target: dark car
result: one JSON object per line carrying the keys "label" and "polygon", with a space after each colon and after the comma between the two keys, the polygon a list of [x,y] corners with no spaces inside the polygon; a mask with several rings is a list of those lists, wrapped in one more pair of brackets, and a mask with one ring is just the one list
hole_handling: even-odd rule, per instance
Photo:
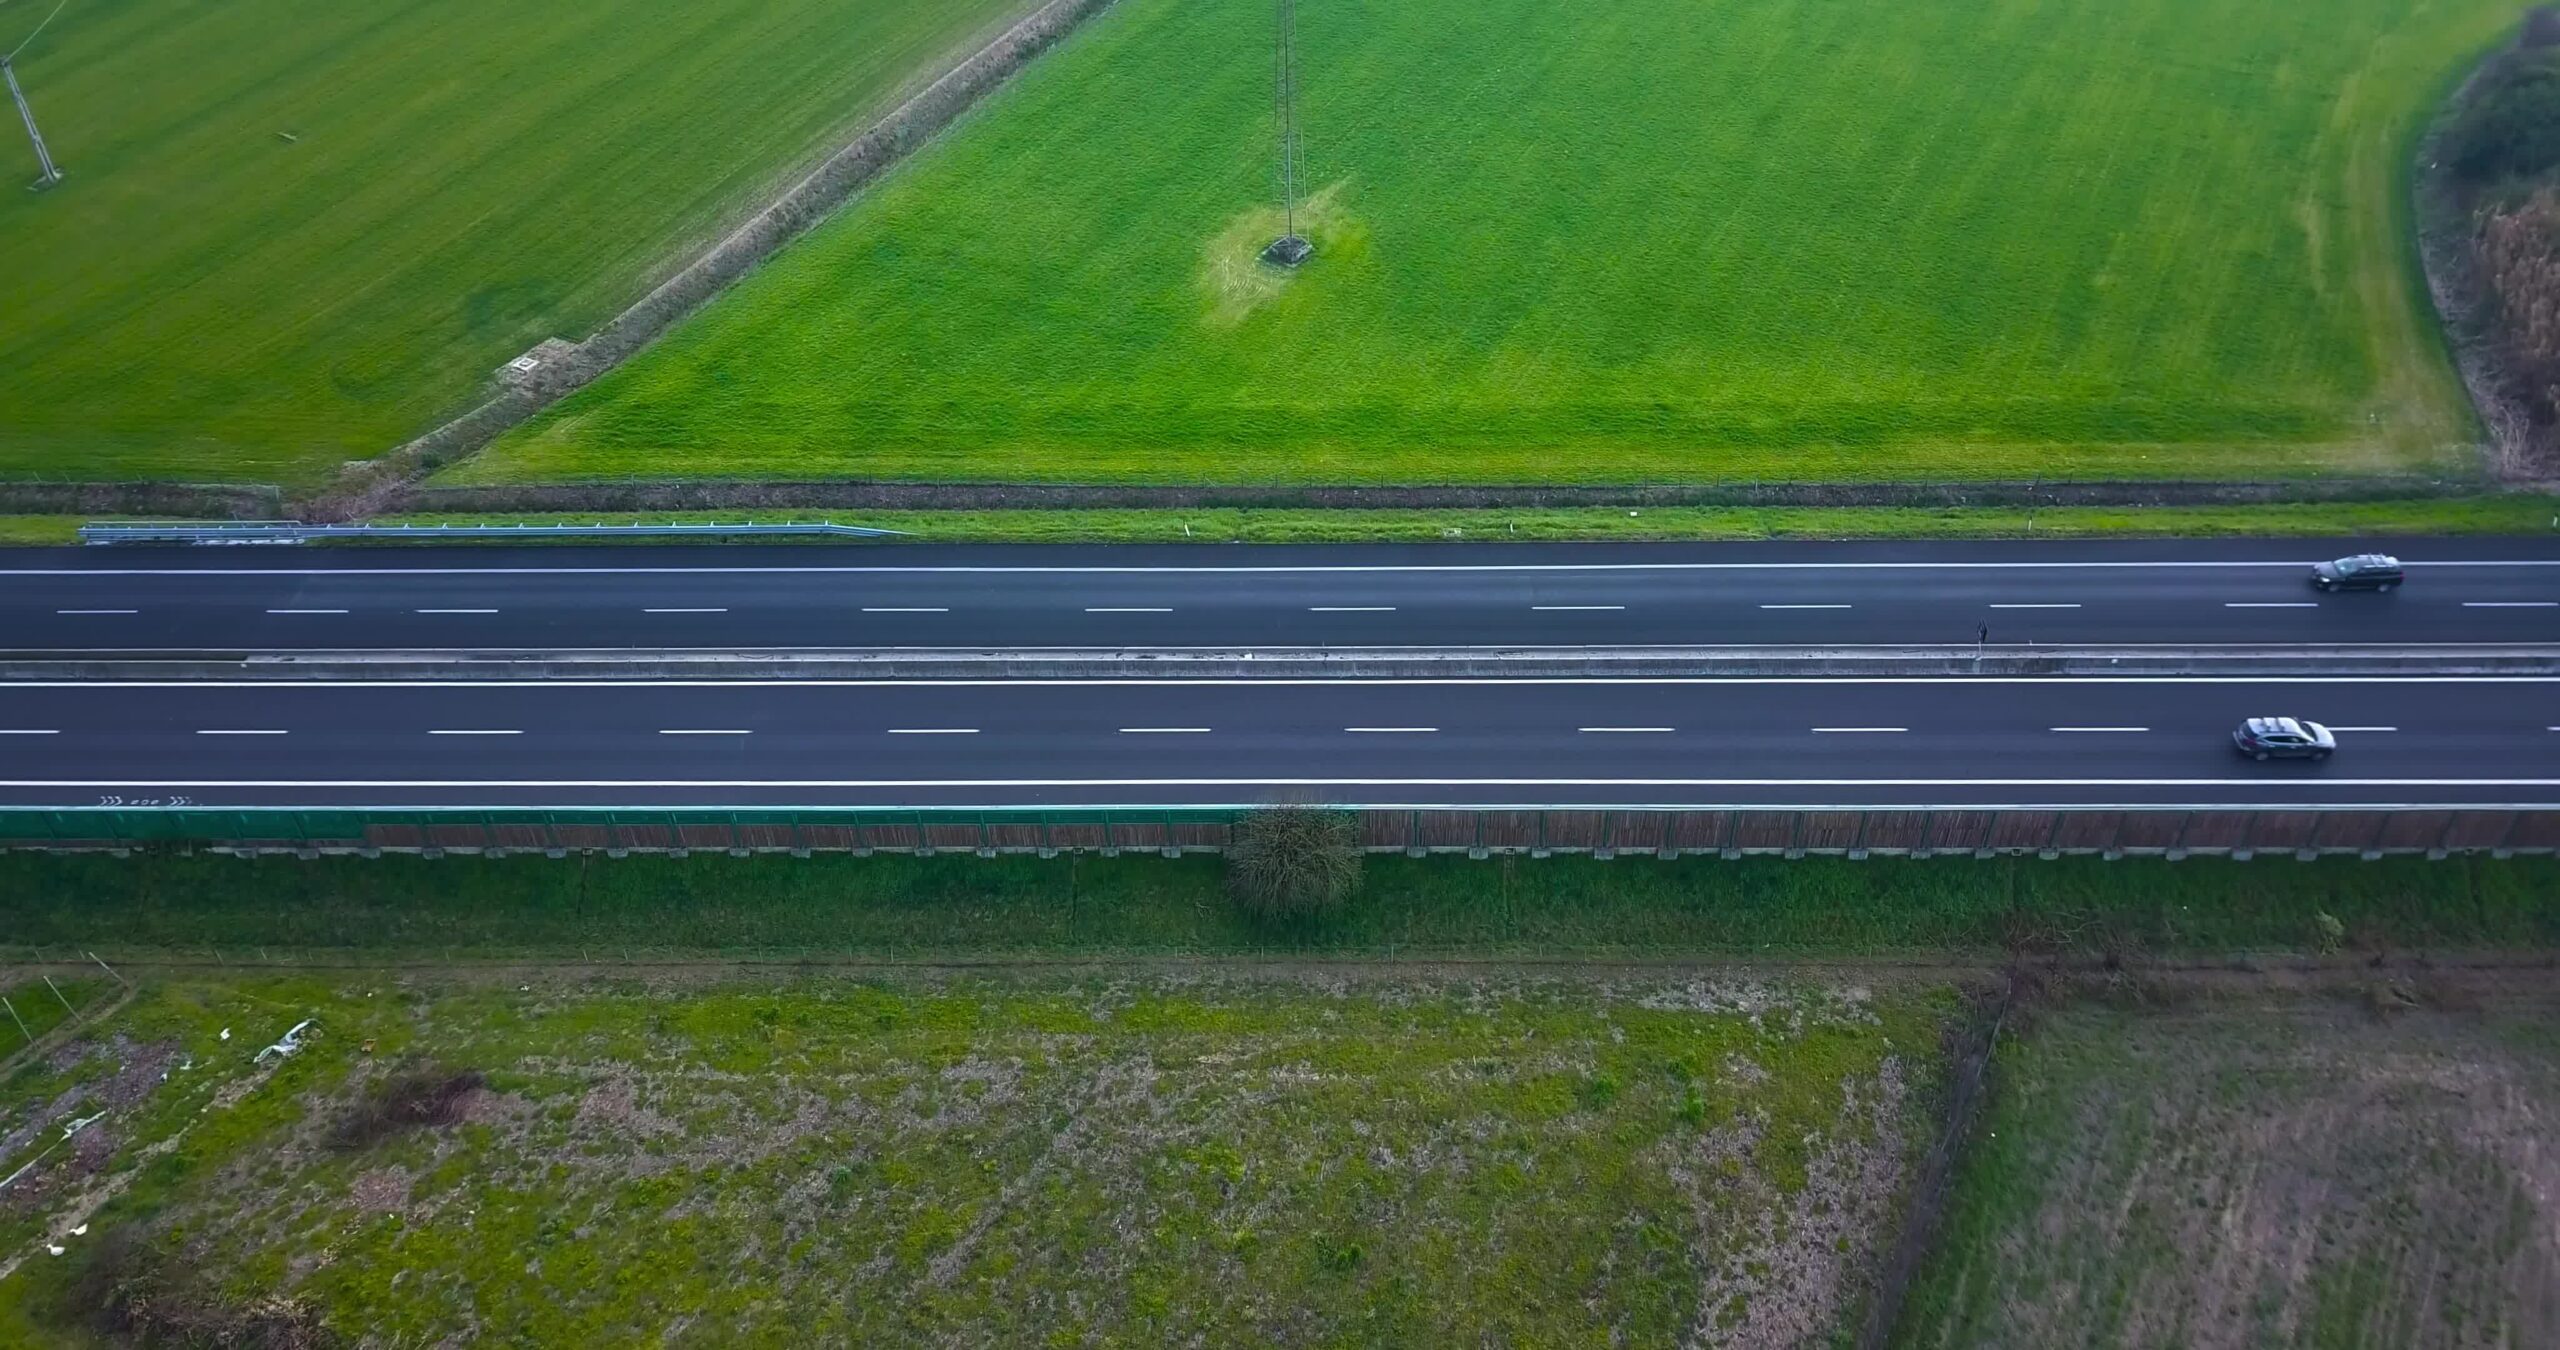
{"label": "dark car", "polygon": [[2281,758],[2325,759],[2336,749],[2336,741],[2330,730],[2321,724],[2289,718],[2250,718],[2233,733],[2235,749],[2260,761]]}
{"label": "dark car", "polygon": [[2325,591],[2367,589],[2386,592],[2394,589],[2405,579],[2402,565],[2395,557],[2382,554],[2361,554],[2316,564],[2312,572],[2312,584]]}

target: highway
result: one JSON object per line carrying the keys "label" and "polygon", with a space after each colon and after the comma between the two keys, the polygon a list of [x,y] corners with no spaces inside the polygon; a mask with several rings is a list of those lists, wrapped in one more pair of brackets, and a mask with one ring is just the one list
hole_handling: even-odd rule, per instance
{"label": "highway", "polygon": [[[1294,799],[1385,806],[2549,805],[2560,802],[2560,677],[2307,679],[2055,678],[854,682],[560,681],[22,683],[0,687],[0,805],[378,806],[1223,805]],[[2243,716],[2308,716],[2339,728],[2341,750],[2326,763],[2250,763],[2225,738]]]}
{"label": "highway", "polygon": [[[0,550],[0,648],[17,653],[942,649],[1462,646],[1842,646],[1931,644],[2238,645],[2529,643],[2560,641],[2560,539],[2492,540],[1252,547],[974,547],[264,548]],[[2320,595],[2306,584],[2309,562],[2379,544],[2408,560],[2409,583],[2395,594]]]}

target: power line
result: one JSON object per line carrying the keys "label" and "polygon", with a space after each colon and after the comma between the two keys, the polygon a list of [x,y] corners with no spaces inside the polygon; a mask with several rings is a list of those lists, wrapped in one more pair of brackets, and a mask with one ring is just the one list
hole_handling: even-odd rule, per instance
{"label": "power line", "polygon": [[0,56],[0,81],[4,81],[14,104],[20,114],[39,164],[40,174],[33,187],[41,189],[56,185],[63,176],[54,162],[39,130],[33,112],[18,82],[13,62],[67,6],[69,0],[60,0],[53,11],[4,56]]}

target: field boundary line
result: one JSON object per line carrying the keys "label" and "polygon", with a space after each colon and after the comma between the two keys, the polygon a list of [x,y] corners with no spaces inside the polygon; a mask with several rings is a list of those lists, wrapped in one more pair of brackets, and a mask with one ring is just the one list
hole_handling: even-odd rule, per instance
{"label": "field boundary line", "polygon": [[501,393],[372,460],[352,466],[305,507],[304,517],[325,522],[373,515],[415,479],[479,450],[513,427],[619,365],[842,206],[859,190],[939,133],[1112,0],[1048,0],[832,152],[812,170],[581,343],[552,338],[534,348],[531,370],[502,372]]}

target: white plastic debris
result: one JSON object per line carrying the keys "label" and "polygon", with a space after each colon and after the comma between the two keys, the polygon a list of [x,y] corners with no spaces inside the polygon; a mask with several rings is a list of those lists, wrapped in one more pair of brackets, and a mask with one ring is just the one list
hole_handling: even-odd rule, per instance
{"label": "white plastic debris", "polygon": [[263,1064],[271,1056],[281,1058],[289,1055],[301,1048],[299,1039],[303,1032],[313,1024],[312,1019],[306,1019],[293,1027],[277,1042],[261,1050],[253,1058],[253,1063]]}
{"label": "white plastic debris", "polygon": [[105,1112],[101,1111],[90,1116],[76,1119],[66,1124],[63,1128],[63,1138],[67,1139],[81,1130],[103,1118]]}
{"label": "white plastic debris", "polygon": [[230,1029],[226,1027],[221,1030],[219,1034],[219,1039],[223,1041],[228,1041],[232,1034]]}

